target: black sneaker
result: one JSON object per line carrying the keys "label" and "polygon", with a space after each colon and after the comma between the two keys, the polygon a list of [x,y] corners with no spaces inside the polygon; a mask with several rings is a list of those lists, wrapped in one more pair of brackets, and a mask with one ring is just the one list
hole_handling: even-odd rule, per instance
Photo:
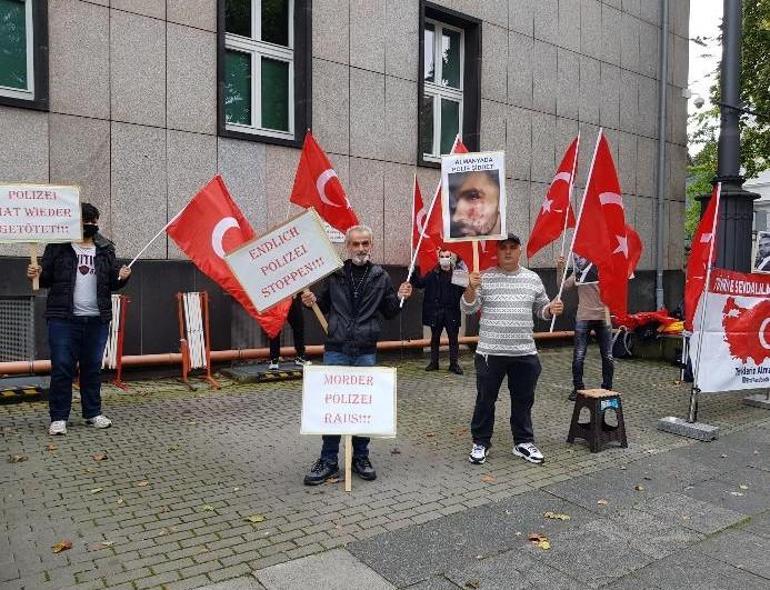
{"label": "black sneaker", "polygon": [[437,363],[431,362],[425,367],[425,371],[435,371],[439,369],[439,365]]}
{"label": "black sneaker", "polygon": [[577,390],[575,389],[573,389],[571,393],[569,395],[567,399],[571,402],[575,402],[577,397]]}
{"label": "black sneaker", "polygon": [[460,364],[451,364],[448,369],[449,371],[457,375],[463,375],[464,373],[462,369],[459,365]]}
{"label": "black sneaker", "polygon": [[339,475],[338,463],[329,462],[321,458],[319,458],[312,466],[309,473],[304,478],[304,484],[307,485],[312,486],[321,484],[330,479]]}
{"label": "black sneaker", "polygon": [[368,457],[354,457],[352,463],[352,471],[360,476],[363,480],[372,481],[376,479],[377,475]]}

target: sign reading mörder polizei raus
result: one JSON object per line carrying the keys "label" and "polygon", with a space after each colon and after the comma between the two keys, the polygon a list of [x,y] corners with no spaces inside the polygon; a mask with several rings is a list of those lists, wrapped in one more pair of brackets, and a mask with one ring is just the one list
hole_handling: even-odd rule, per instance
{"label": "sign reading m\u00f6rder polizei raus", "polygon": [[770,388],[770,275],[747,274],[723,269],[714,269],[711,274],[709,287],[701,297],[693,324],[695,330],[691,338],[690,354],[695,374],[695,384],[702,392],[713,392],[749,389]]}

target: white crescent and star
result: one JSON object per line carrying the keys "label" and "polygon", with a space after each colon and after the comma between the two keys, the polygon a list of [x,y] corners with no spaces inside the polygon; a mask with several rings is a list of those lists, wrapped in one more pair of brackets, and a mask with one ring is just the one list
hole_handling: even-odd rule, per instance
{"label": "white crescent and star", "polygon": [[546,196],[543,203],[542,207],[542,211],[545,212],[551,212],[551,205],[553,204],[553,200],[550,199]]}
{"label": "white crescent and star", "polygon": [[765,332],[768,328],[768,324],[770,324],[770,318],[765,318],[762,322],[759,329],[759,340],[762,347],[767,350],[770,350],[770,344],[767,340],[765,336]]}
{"label": "white crescent and star", "polygon": [[618,253],[623,253],[627,259],[629,255],[628,244],[628,239],[627,235],[622,236],[620,235],[615,235],[618,242],[618,246],[613,252],[613,254]]}
{"label": "white crescent and star", "polygon": [[[316,182],[316,188],[322,202],[330,206],[337,207],[341,207],[342,205],[332,202],[327,196],[325,192],[326,184],[333,178],[338,178],[336,171],[330,168],[322,172],[319,176]],[[350,208],[350,203],[345,196],[347,207]]]}
{"label": "white crescent and star", "polygon": [[425,219],[427,214],[423,206],[417,214],[415,221],[419,234],[423,236],[423,237],[427,237],[425,231],[426,220]]}
{"label": "white crescent and star", "polygon": [[223,239],[225,234],[229,229],[236,228],[240,228],[237,220],[232,217],[225,217],[218,222],[212,231],[211,240],[211,244],[213,251],[222,259],[224,259],[225,253],[223,246]]}
{"label": "white crescent and star", "polygon": [[564,181],[569,183],[571,179],[571,173],[567,172],[562,171],[562,172],[557,173],[552,181],[551,186],[552,186],[558,181]]}

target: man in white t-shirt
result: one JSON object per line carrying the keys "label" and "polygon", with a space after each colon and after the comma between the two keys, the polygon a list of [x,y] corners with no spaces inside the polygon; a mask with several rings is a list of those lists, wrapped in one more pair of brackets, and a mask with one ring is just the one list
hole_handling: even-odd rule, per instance
{"label": "man in white t-shirt", "polygon": [[39,278],[40,286],[48,289],[46,313],[51,359],[51,379],[49,395],[50,435],[65,435],[72,403],[72,384],[79,370],[82,412],[87,424],[99,428],[108,428],[113,423],[101,412],[100,375],[103,354],[112,315],[111,292],[123,287],[129,279],[131,269],[116,262],[114,245],[98,233],[99,210],[91,204],[83,203],[81,207],[83,227],[83,240],[79,242],[47,245],[40,265],[29,264],[27,275],[29,279]]}

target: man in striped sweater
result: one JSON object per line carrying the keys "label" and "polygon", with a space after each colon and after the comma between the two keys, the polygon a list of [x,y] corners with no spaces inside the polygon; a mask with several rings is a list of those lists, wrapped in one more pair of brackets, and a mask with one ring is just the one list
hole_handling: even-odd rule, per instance
{"label": "man in striped sweater", "polygon": [[563,303],[557,299],[549,301],[543,283],[536,273],[520,266],[521,242],[518,236],[509,233],[507,238],[498,242],[498,266],[481,273],[470,273],[468,286],[460,302],[462,311],[468,315],[481,310],[478,345],[475,356],[477,395],[471,426],[473,446],[468,459],[472,464],[483,464],[489,452],[494,425],[495,405],[503,380],[507,375],[511,401],[510,423],[514,441],[513,454],[533,463],[543,463],[544,456],[534,444],[531,413],[536,385],[541,369],[533,337],[533,313],[545,321],[563,312]]}

